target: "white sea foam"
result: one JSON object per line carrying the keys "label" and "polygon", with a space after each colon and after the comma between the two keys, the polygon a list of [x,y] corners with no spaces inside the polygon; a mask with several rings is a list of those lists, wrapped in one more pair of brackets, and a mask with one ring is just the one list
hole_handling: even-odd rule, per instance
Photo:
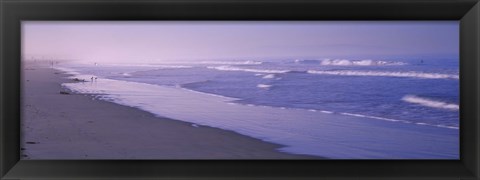
{"label": "white sea foam", "polygon": [[332,114],[334,112],[330,111],[322,110],[320,112],[328,114]]}
{"label": "white sea foam", "polygon": [[360,60],[340,59],[333,59],[313,60],[302,60],[298,59],[294,61],[297,63],[317,63],[324,66],[376,66],[397,65],[406,65],[407,63],[395,61],[372,60],[370,59]]}
{"label": "white sea foam", "polygon": [[459,129],[459,127],[453,126],[444,125],[430,124],[421,122],[415,123],[411,121],[394,119],[381,117],[372,116],[359,114],[349,113],[340,113],[340,114],[349,116],[353,116],[358,117],[367,118],[381,120],[393,122],[397,122],[409,124],[413,123],[414,124],[419,125],[436,127],[454,129]]}
{"label": "white sea foam", "polygon": [[286,73],[290,71],[288,70],[277,70],[259,69],[241,68],[230,66],[210,66],[206,67],[209,69],[213,69],[223,71],[242,71],[247,72],[264,73]]}
{"label": "white sea foam", "polygon": [[257,87],[259,88],[268,89],[272,87],[272,85],[262,84],[258,84]]}
{"label": "white sea foam", "polygon": [[199,63],[204,64],[211,64],[228,65],[258,65],[264,63],[260,61],[256,61],[248,60],[246,61],[203,61]]}
{"label": "white sea foam", "polygon": [[406,63],[401,62],[389,61],[373,60],[369,59],[363,60],[358,60],[338,59],[332,59],[334,60],[329,59],[325,59],[320,62],[321,65],[344,66],[373,66],[392,65],[405,65]]}
{"label": "white sea foam", "polygon": [[224,96],[216,94],[208,93],[199,91],[195,91],[190,89],[181,87],[181,85],[176,85],[177,88],[180,88],[186,91],[189,91],[195,93],[211,96],[216,97],[224,98],[232,100],[239,100],[241,99],[230,97]]}
{"label": "white sea foam", "polygon": [[403,97],[402,100],[406,102],[417,104],[424,106],[433,108],[446,109],[456,111],[460,110],[459,109],[459,105],[457,104],[449,103],[431,99],[422,97],[420,97],[413,95],[407,95]]}
{"label": "white sea foam", "polygon": [[413,71],[407,72],[401,72],[379,71],[363,71],[341,70],[330,70],[326,71],[314,70],[309,70],[306,72],[312,74],[331,75],[352,76],[371,76],[392,77],[401,77],[414,78],[435,79],[459,79],[459,75],[449,74],[432,73],[414,72]]}
{"label": "white sea foam", "polygon": [[375,119],[388,121],[395,122],[411,123],[410,121],[400,120],[395,119],[387,118],[372,116],[364,115],[360,114],[348,113],[341,113],[339,114],[345,115],[359,117]]}
{"label": "white sea foam", "polygon": [[458,127],[452,126],[440,125],[436,125],[436,127],[446,128],[453,129],[460,129]]}
{"label": "white sea foam", "polygon": [[275,78],[275,74],[269,74],[262,77],[264,79],[270,79]]}

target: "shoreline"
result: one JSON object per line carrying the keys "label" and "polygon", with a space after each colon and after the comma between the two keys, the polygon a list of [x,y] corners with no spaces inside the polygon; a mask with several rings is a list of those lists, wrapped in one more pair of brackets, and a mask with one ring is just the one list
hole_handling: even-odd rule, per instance
{"label": "shoreline", "polygon": [[[135,108],[97,99],[92,95],[87,95],[74,93],[62,87],[62,83],[75,81],[65,78],[69,75],[42,64],[24,63],[23,67],[22,92],[22,126],[21,151],[22,159],[140,159],[323,159],[323,157],[285,153],[277,150],[285,146],[268,142],[231,131],[210,127],[168,118],[158,117],[151,113]],[[60,91],[69,92],[61,95]]]}

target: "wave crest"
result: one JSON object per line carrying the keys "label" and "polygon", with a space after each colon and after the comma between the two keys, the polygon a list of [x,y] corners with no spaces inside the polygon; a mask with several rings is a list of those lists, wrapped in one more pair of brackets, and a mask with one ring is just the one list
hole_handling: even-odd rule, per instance
{"label": "wave crest", "polygon": [[296,61],[295,59],[295,63],[312,64],[319,64],[325,66],[374,66],[395,65],[406,65],[407,63],[395,61],[391,61],[373,60],[369,59],[361,60],[338,59],[333,59],[313,60],[301,60],[297,59]]}
{"label": "wave crest", "polygon": [[206,68],[211,69],[213,69],[223,71],[242,71],[247,72],[264,73],[286,73],[290,71],[288,70],[275,70],[261,69],[257,69],[241,68],[230,66],[209,66]]}
{"label": "wave crest", "polygon": [[407,95],[402,98],[403,101],[411,103],[418,104],[423,106],[435,108],[452,110],[457,111],[459,110],[459,106],[458,104],[448,103],[440,101],[417,96],[413,95]]}
{"label": "wave crest", "polygon": [[276,77],[275,74],[269,74],[262,77],[264,79],[272,79]]}
{"label": "wave crest", "polygon": [[449,74],[432,73],[414,72],[413,71],[407,72],[401,72],[379,71],[361,71],[341,70],[323,71],[313,70],[309,70],[306,72],[312,74],[331,75],[352,76],[372,76],[393,77],[401,77],[414,78],[435,79],[459,79],[459,75]]}
{"label": "wave crest", "polygon": [[258,84],[257,87],[260,88],[268,89],[272,87],[272,85],[264,84]]}

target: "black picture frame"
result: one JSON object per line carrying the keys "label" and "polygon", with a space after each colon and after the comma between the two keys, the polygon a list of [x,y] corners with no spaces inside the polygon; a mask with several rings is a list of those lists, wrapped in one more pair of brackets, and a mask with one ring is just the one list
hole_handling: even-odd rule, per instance
{"label": "black picture frame", "polygon": [[[479,144],[480,64],[480,4],[478,0],[288,0],[137,0],[83,0],[0,0],[0,101],[0,179],[88,179],[92,178],[111,179],[152,179],[169,179],[173,178],[182,179],[448,179],[480,179],[480,148]],[[460,26],[460,139],[461,160],[261,160],[256,161],[248,160],[165,160],[161,161],[145,160],[56,160],[52,161],[42,160],[20,160],[20,86],[21,24],[22,20],[200,20],[308,20],[460,20]]]}

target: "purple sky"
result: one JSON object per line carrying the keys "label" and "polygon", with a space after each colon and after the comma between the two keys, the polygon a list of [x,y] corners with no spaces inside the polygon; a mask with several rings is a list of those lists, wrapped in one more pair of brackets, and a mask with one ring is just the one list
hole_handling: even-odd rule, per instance
{"label": "purple sky", "polygon": [[459,21],[322,21],[300,22],[245,22],[171,21],[115,22],[69,21],[23,21],[22,26],[22,52],[24,58],[39,57],[76,59],[99,62],[155,62],[185,60],[264,58],[272,57],[289,58],[316,57],[320,58],[343,57],[360,57],[365,58],[383,56],[453,55],[458,57],[459,51]]}

